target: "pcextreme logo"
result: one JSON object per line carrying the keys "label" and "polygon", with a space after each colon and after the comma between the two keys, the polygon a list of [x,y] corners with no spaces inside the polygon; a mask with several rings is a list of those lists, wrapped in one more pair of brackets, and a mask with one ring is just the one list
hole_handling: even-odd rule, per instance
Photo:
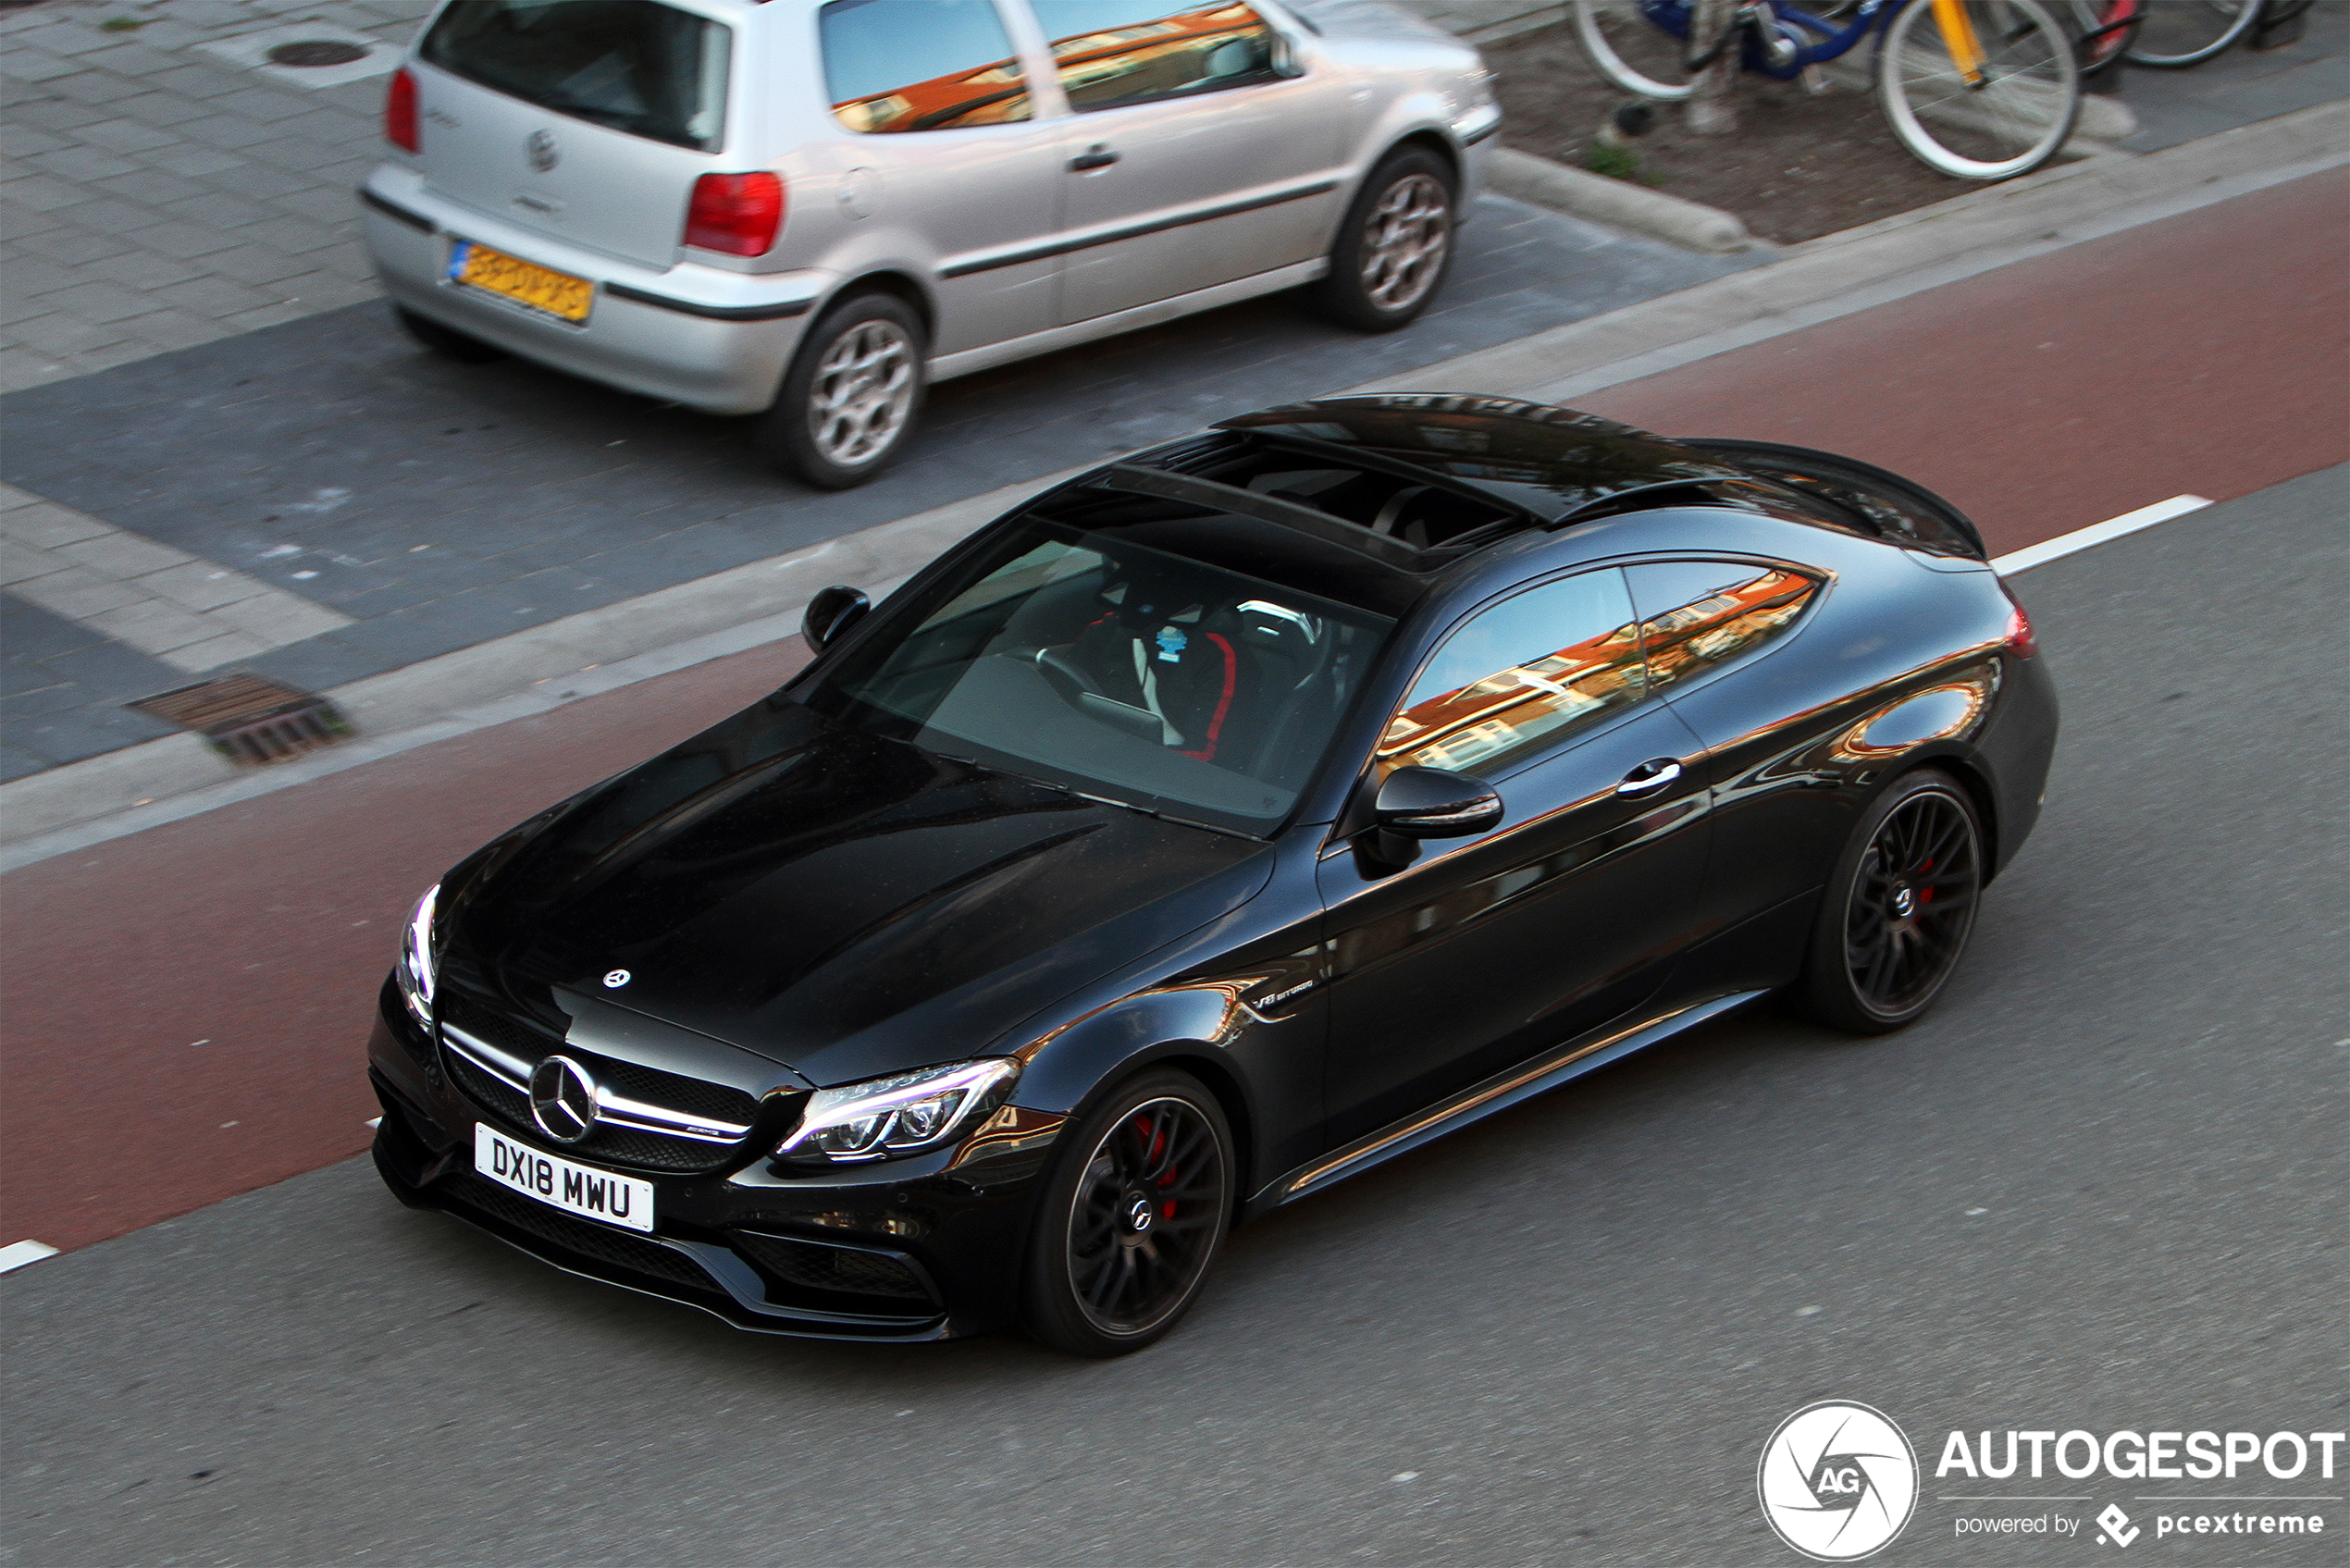
{"label": "pcextreme logo", "polygon": [[1785,1419],[1767,1442],[1758,1466],[1758,1494],[1766,1521],[1789,1547],[1813,1561],[1841,1562],[1865,1558],[1889,1544],[1908,1523],[1917,1500],[1918,1463],[1905,1434],[1886,1416],[1868,1405],[1831,1401],[1810,1405]]}

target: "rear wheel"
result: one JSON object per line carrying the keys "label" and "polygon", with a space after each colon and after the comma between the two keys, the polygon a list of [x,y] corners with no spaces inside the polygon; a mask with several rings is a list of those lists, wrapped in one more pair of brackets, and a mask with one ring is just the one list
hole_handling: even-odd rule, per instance
{"label": "rear wheel", "polygon": [[1930,768],[1906,775],[1888,788],[1865,813],[1834,870],[1814,927],[1797,999],[1816,1020],[1852,1033],[1879,1034],[1910,1023],[1928,1009],[1954,970],[1972,933],[1984,874],[1983,836],[1972,800],[1950,776]]}
{"label": "rear wheel", "polygon": [[1636,0],[1575,0],[1574,19],[1579,43],[1597,69],[1622,90],[1656,102],[1678,102],[1691,95],[1694,75],[1688,66],[1688,43],[1651,21]]}
{"label": "rear wheel", "polygon": [[838,490],[859,486],[880,475],[900,453],[918,416],[926,389],[926,339],[914,309],[894,295],[869,293],[840,302],[826,311],[806,335],[772,408],[756,426],[755,440],[771,463],[818,488]]}
{"label": "rear wheel", "polygon": [[1184,1072],[1163,1070],[1144,1074],[1121,1087],[1063,1138],[1058,1160],[1046,1182],[1032,1234],[1024,1305],[1024,1326],[1041,1342],[1074,1354],[1107,1358],[1142,1349],[1169,1333],[1193,1303],[1227,1232],[1235,1171],[1229,1126],[1214,1096]]}
{"label": "rear wheel", "polygon": [[2148,13],[2127,49],[2125,57],[2133,64],[2158,68],[2185,68],[2216,56],[2245,32],[2258,18],[2262,0],[2162,0],[2147,6]]}
{"label": "rear wheel", "polygon": [[459,363],[472,364],[489,363],[507,357],[505,351],[404,308],[395,306],[395,314],[401,326],[414,340],[432,352]]}
{"label": "rear wheel", "polygon": [[1919,0],[1902,9],[1889,25],[1877,59],[1877,85],[1882,110],[1904,146],[1929,167],[1957,178],[1984,180],[2008,179],[2035,169],[2053,158],[2070,138],[2081,107],[2080,68],[2072,40],[2036,0],[1948,0],[1948,6]]}
{"label": "rear wheel", "polygon": [[1323,312],[1342,324],[1371,333],[1396,330],[1417,317],[1434,297],[1448,268],[1454,224],[1454,177],[1450,166],[1431,150],[1409,146],[1390,155],[1374,170],[1344,218],[1330,257],[1330,271],[1316,289]]}

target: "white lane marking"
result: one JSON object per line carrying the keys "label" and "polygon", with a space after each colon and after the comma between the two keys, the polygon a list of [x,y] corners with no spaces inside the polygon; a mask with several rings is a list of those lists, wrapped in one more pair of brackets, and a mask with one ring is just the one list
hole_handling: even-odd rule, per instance
{"label": "white lane marking", "polygon": [[33,1240],[24,1240],[0,1248],[0,1273],[6,1273],[26,1265],[56,1255],[58,1249]]}
{"label": "white lane marking", "polygon": [[2001,575],[2010,575],[2214,504],[2208,500],[2189,494],[2183,494],[1993,559],[1990,563]]}

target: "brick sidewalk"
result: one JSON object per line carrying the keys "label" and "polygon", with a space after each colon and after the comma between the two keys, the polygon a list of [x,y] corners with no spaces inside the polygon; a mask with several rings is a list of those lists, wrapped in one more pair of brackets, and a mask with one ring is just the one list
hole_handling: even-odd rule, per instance
{"label": "brick sidewalk", "polygon": [[[7,290],[0,318],[0,391],[31,387],[350,304],[376,294],[371,268],[357,242],[352,192],[374,160],[383,75],[429,0],[52,0],[0,16],[0,89],[6,96],[0,142],[8,168],[0,187],[0,260]],[[245,69],[204,50],[206,43],[285,24],[291,16],[307,35],[377,42],[369,77],[315,90],[294,84],[294,72]]]}

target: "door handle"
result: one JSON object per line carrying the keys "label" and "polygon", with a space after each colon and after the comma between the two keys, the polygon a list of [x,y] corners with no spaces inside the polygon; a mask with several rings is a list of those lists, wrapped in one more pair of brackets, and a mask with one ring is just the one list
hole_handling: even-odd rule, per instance
{"label": "door handle", "polygon": [[1095,143],[1085,153],[1069,159],[1069,167],[1074,171],[1086,171],[1110,166],[1119,161],[1120,154],[1111,150],[1104,143]]}
{"label": "door handle", "polygon": [[1616,786],[1614,793],[1622,796],[1638,797],[1655,793],[1682,776],[1683,769],[1677,759],[1669,757],[1651,759],[1633,769]]}

